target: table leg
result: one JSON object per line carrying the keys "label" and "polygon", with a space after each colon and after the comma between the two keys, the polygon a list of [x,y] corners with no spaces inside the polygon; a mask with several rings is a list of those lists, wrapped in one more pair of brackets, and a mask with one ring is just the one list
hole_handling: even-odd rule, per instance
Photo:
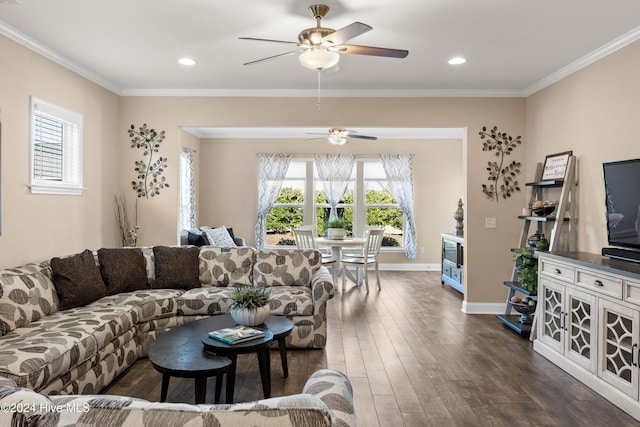
{"label": "table leg", "polygon": [[206,397],[207,377],[196,377],[195,380],[195,404],[204,404]]}
{"label": "table leg", "polygon": [[216,403],[216,404],[220,402],[220,399],[222,387],[223,374],[218,374],[216,377],[215,394],[215,398],[214,403]]}
{"label": "table leg", "polygon": [[161,393],[160,402],[166,402],[166,400],[168,392],[168,388],[170,380],[170,375],[168,374],[163,374],[162,380]]}
{"label": "table leg", "polygon": [[232,363],[227,373],[226,387],[225,392],[226,396],[225,397],[225,402],[228,404],[234,403],[233,402],[236,370],[237,354],[229,354],[228,356]]}
{"label": "table leg", "polygon": [[288,366],[287,357],[286,346],[285,341],[286,343],[286,337],[282,337],[278,339],[278,344],[283,372],[283,375],[286,379],[288,376]]}
{"label": "table leg", "polygon": [[258,359],[261,377],[263,389],[264,398],[270,398],[271,391],[270,370],[270,354],[269,347],[258,351]]}

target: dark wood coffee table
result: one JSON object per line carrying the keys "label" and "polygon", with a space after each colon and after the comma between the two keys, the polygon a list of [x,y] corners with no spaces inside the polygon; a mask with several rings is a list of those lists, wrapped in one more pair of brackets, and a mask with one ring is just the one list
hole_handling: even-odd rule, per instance
{"label": "dark wood coffee table", "polygon": [[215,402],[219,403],[223,373],[227,373],[232,366],[232,359],[211,354],[205,351],[200,340],[203,328],[193,322],[175,328],[159,336],[149,347],[148,356],[155,369],[163,374],[160,402],[166,402],[170,377],[195,378],[195,404],[205,403],[206,395],[206,383],[208,377],[216,376],[216,385]]}
{"label": "dark wood coffee table", "polygon": [[[238,354],[257,353],[264,398],[269,398],[271,394],[270,365],[270,354],[269,349],[274,339],[278,341],[283,369],[283,373],[288,376],[285,339],[291,332],[293,328],[293,322],[283,316],[268,316],[265,324],[255,327],[267,329],[265,337],[237,344],[231,345],[209,338],[206,332],[237,325],[229,314],[212,316],[195,322],[206,326],[205,331],[200,338],[206,350],[221,356],[225,356],[232,360],[232,364],[227,374],[225,394],[227,403],[233,403],[237,358]],[[216,396],[219,392],[220,384],[216,384]]]}

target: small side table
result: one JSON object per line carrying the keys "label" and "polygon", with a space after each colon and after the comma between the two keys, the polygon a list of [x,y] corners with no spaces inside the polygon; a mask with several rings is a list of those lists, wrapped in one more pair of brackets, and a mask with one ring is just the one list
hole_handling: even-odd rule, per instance
{"label": "small side table", "polygon": [[228,372],[232,365],[232,360],[226,357],[211,355],[204,351],[196,336],[189,333],[189,328],[179,329],[177,328],[157,338],[149,347],[148,356],[154,368],[163,375],[160,402],[166,402],[170,377],[195,378],[195,404],[205,404],[207,377],[216,376],[216,386],[215,403],[219,402],[223,374]]}
{"label": "small side table", "polygon": [[294,325],[292,321],[284,316],[278,316],[270,315],[265,322],[264,325],[267,329],[273,333],[273,340],[277,341],[279,349],[284,378],[288,377],[288,368],[286,348],[286,337],[290,335],[293,329]]}
{"label": "small side table", "polygon": [[[270,359],[269,348],[273,340],[273,333],[267,329],[264,337],[232,345],[211,338],[206,334],[201,337],[201,341],[206,351],[231,358],[231,364],[226,381],[226,403],[233,403],[234,390],[235,386],[235,378],[238,354],[253,353],[257,353],[260,373],[262,382],[264,399],[271,397],[270,364]],[[216,396],[219,396],[221,392],[221,382],[216,383]]]}

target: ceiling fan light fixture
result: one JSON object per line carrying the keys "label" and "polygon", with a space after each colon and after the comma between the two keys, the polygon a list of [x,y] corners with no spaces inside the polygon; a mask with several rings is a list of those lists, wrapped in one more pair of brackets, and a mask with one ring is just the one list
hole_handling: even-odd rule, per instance
{"label": "ceiling fan light fixture", "polygon": [[334,145],[344,145],[347,141],[347,139],[345,137],[337,135],[330,135],[328,138],[329,142]]}
{"label": "ceiling fan light fixture", "polygon": [[299,59],[301,64],[306,67],[312,69],[319,71],[333,67],[339,62],[340,56],[338,53],[322,48],[315,48],[306,51],[299,55]]}

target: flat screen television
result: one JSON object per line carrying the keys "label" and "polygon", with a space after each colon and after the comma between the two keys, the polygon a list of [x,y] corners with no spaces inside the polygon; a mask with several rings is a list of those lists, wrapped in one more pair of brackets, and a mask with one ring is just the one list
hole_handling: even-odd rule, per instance
{"label": "flat screen television", "polygon": [[[606,200],[606,214],[608,238],[609,245],[630,249],[629,252],[640,251],[640,171],[640,159],[603,163],[603,170]],[[602,253],[605,254],[605,248]]]}

